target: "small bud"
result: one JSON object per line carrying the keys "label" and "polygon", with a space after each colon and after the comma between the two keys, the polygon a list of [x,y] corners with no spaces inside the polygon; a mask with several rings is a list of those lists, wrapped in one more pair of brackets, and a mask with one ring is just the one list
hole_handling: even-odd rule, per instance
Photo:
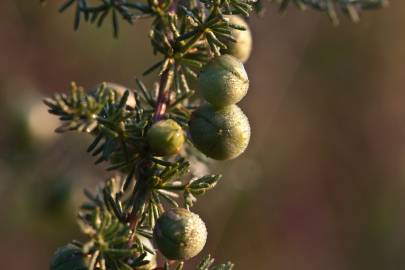
{"label": "small bud", "polygon": [[213,159],[222,160],[232,159],[237,157],[244,152],[248,145],[250,138],[250,127],[248,119],[241,109],[236,104],[221,108],[217,108],[210,105],[206,105],[199,108],[193,113],[189,124],[192,142],[202,153]]}
{"label": "small bud", "polygon": [[147,131],[147,140],[149,144],[150,148],[155,155],[159,156],[163,156],[172,155],[178,153],[181,149],[183,145],[185,139],[183,130],[181,126],[173,120],[169,119],[167,120],[162,120],[153,124],[151,128]]}
{"label": "small bud", "polygon": [[236,58],[230,55],[222,55],[217,57],[216,57],[204,67],[199,75],[197,82],[197,86],[204,99],[215,106],[221,107],[238,103],[247,93],[249,86],[249,82],[247,74],[242,63]]}
{"label": "small bud", "polygon": [[68,244],[58,249],[57,250],[51,259],[50,270],[88,270],[88,259],[85,257],[80,248],[72,244]]}
{"label": "small bud", "polygon": [[175,208],[164,213],[157,221],[154,231],[154,240],[159,250],[166,258],[174,260],[187,260],[197,255],[203,248],[206,242],[207,236],[207,232],[205,224],[198,215],[182,208]]}
{"label": "small bud", "polygon": [[239,59],[244,64],[249,58],[251,53],[252,47],[252,38],[251,31],[248,24],[246,22],[241,16],[232,15],[226,17],[229,18],[229,23],[242,26],[247,30],[232,29],[232,34],[236,41],[236,42],[230,41],[228,40],[224,42],[228,48],[223,52],[233,56]]}

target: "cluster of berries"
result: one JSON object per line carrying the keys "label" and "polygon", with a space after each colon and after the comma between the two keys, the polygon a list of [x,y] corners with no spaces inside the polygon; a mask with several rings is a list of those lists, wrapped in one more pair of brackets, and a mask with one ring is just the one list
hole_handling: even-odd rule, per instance
{"label": "cluster of berries", "polygon": [[[245,31],[234,30],[233,35],[237,42],[227,42],[227,48],[223,55],[216,57],[203,68],[198,77],[197,86],[199,92],[208,103],[202,106],[194,112],[189,123],[191,139],[195,147],[207,156],[214,159],[221,160],[234,159],[244,152],[248,145],[250,137],[250,126],[247,118],[240,108],[235,104],[242,100],[247,93],[249,86],[249,80],[243,64],[250,55],[252,43],[251,33],[245,21],[236,15],[228,17],[230,23],[244,26]],[[169,119],[157,122],[148,131],[147,138],[152,151],[157,155],[164,156],[175,154],[180,150],[185,140],[182,128],[174,121]]]}
{"label": "cluster of berries", "polygon": [[[198,77],[197,84],[199,93],[208,102],[193,112],[189,124],[189,130],[193,144],[197,149],[209,157],[218,160],[224,160],[236,158],[244,152],[248,145],[250,137],[250,127],[248,119],[239,107],[235,104],[242,100],[247,93],[249,86],[249,80],[243,65],[250,55],[252,39],[248,26],[242,18],[235,16],[228,17],[230,23],[244,26],[245,31],[234,30],[234,36],[237,42],[228,42],[228,48],[223,55],[216,57],[203,68]],[[207,237],[207,230],[205,224],[198,215],[183,208],[174,208],[162,214],[157,221],[153,233],[153,239],[158,249],[168,260],[187,260],[197,255],[204,247]],[[151,152],[157,156],[164,157],[176,154],[181,150],[185,141],[185,134],[183,129],[175,120],[165,119],[154,123],[147,132],[146,139]],[[51,266],[51,270],[87,269],[86,257],[79,248],[70,244],[56,251]],[[138,269],[144,270],[156,269],[156,258],[153,254],[151,258],[146,259],[150,262]],[[123,88],[111,83],[106,86],[123,93]],[[135,107],[135,100],[131,93],[127,105]],[[151,245],[148,239],[144,239],[144,244]]]}
{"label": "cluster of berries", "polygon": [[[247,117],[236,104],[244,98],[249,88],[249,80],[243,64],[249,57],[251,48],[251,34],[246,23],[242,18],[235,16],[230,16],[230,22],[244,26],[247,30],[243,31],[235,30],[234,36],[237,42],[229,42],[227,54],[216,57],[203,68],[198,77],[197,86],[199,92],[208,103],[194,111],[189,122],[189,129],[192,141],[195,147],[207,156],[214,159],[221,160],[233,159],[243,153],[247,147],[250,139],[250,125]],[[159,250],[166,258],[176,260],[184,260],[194,257],[203,249],[207,236],[207,231],[204,223],[197,214],[181,208],[175,208],[164,213],[158,220],[154,230],[154,240]],[[148,132],[147,137],[152,148],[157,154],[164,155],[177,153],[184,142],[184,134],[181,127],[174,120],[163,120],[154,124]]]}

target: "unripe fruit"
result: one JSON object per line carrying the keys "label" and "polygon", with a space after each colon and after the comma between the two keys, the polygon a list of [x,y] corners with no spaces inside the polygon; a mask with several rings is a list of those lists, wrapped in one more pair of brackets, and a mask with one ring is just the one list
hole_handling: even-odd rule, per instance
{"label": "unripe fruit", "polygon": [[207,232],[205,224],[198,215],[182,208],[174,208],[161,215],[155,226],[153,235],[155,243],[160,251],[166,258],[174,260],[187,260],[197,255],[203,248],[206,242],[207,236]]}
{"label": "unripe fruit", "polygon": [[159,156],[163,156],[172,155],[178,153],[182,147],[185,139],[183,130],[181,126],[173,120],[169,119],[167,120],[162,120],[153,124],[147,133],[147,140],[149,144],[150,148],[155,155]]}
{"label": "unripe fruit", "polygon": [[88,259],[84,255],[79,247],[69,244],[65,246],[58,249],[57,250],[51,259],[50,270],[88,270]]}
{"label": "unripe fruit", "polygon": [[244,19],[239,16],[233,15],[227,17],[232,25],[233,24],[242,26],[247,30],[232,29],[232,34],[236,41],[236,42],[229,41],[225,41],[227,48],[224,52],[232,55],[237,58],[243,63],[247,61],[251,53],[252,45],[252,38],[251,31],[248,25]]}
{"label": "unripe fruit", "polygon": [[192,142],[201,152],[211,158],[219,160],[225,160],[235,158],[244,152],[248,145],[250,138],[250,127],[248,119],[241,109],[236,105],[231,105],[220,109],[210,105],[205,105],[194,111],[189,124]]}
{"label": "unripe fruit", "polygon": [[204,67],[199,75],[197,82],[197,86],[204,99],[215,106],[221,107],[237,103],[245,96],[249,87],[249,82],[247,74],[242,63],[236,58],[227,54],[216,57]]}

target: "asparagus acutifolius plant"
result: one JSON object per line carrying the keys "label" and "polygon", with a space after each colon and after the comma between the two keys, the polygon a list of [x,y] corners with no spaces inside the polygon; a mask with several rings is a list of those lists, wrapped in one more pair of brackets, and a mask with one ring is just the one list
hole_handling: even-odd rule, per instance
{"label": "asparagus acutifolius plant", "polygon": [[[49,112],[58,116],[63,123],[56,132],[77,131],[91,134],[94,138],[87,151],[96,158],[96,164],[104,162],[108,164],[108,169],[118,174],[103,182],[95,192],[84,191],[88,199],[81,207],[78,216],[79,226],[88,239],[84,242],[74,241],[57,250],[51,261],[51,270],[78,270],[183,269],[185,261],[201,253],[207,238],[207,230],[201,218],[190,210],[199,196],[214,188],[221,175],[194,175],[192,166],[201,161],[203,156],[218,160],[234,159],[244,152],[248,145],[250,137],[249,120],[236,104],[248,93],[249,80],[243,64],[248,58],[252,47],[252,36],[244,17],[262,9],[262,1],[246,0],[66,0],[60,8],[61,13],[70,8],[76,9],[73,28],[77,29],[82,21],[102,25],[109,16],[112,22],[114,36],[118,37],[120,20],[130,23],[140,19],[151,19],[149,36],[153,52],[160,56],[160,60],[145,71],[143,75],[158,74],[156,89],[145,86],[140,79],[136,79],[137,89],[132,89],[113,83],[106,82],[87,90],[72,83],[68,94],[58,94],[43,101],[49,108]],[[308,6],[334,14],[334,7],[340,7],[354,18],[357,10],[383,6],[386,1],[374,0],[284,0],[278,1],[282,10],[291,2],[300,7]],[[227,270],[234,266],[230,263],[214,265],[214,259],[208,254],[197,266],[197,270]],[[194,90],[188,86],[193,79],[202,98],[196,97]],[[164,259],[158,261],[156,248]]]}

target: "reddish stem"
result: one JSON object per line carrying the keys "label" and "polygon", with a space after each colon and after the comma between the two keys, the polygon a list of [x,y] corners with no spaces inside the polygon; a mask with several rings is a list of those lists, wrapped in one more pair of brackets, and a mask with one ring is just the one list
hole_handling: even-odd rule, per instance
{"label": "reddish stem", "polygon": [[157,103],[154,114],[154,122],[159,121],[165,113],[166,111],[168,99],[168,91],[167,91],[170,86],[171,82],[168,80],[172,79],[170,77],[170,68],[166,68],[168,69],[164,70],[160,78],[159,91],[157,101]]}
{"label": "reddish stem", "polygon": [[[160,78],[159,91],[153,119],[154,122],[159,121],[165,113],[166,111],[169,94],[169,89],[171,85],[172,81],[171,70],[168,66],[163,72]],[[139,222],[139,211],[147,199],[148,195],[148,183],[146,183],[144,177],[140,177],[137,182],[134,192],[135,192],[134,197],[135,202],[132,210],[127,219],[130,224],[130,227],[134,232]],[[151,166],[150,162],[146,162],[144,165],[146,168]],[[133,243],[131,238],[129,244]]]}

